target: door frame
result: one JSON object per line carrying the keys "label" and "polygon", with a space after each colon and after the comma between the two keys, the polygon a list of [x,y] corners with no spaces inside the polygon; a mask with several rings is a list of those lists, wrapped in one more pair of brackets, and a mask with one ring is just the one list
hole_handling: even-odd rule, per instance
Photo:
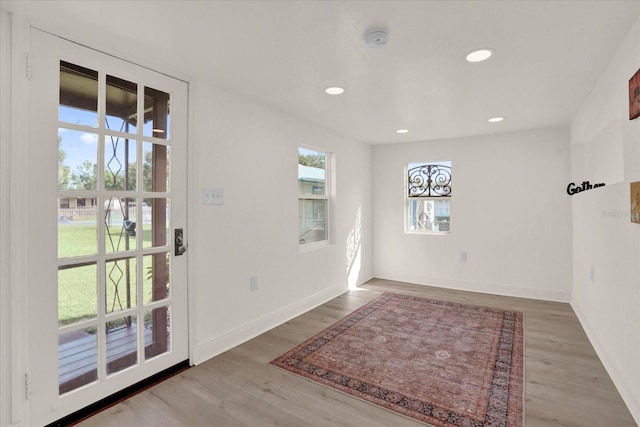
{"label": "door frame", "polygon": [[26,290],[23,285],[28,279],[28,245],[20,236],[27,232],[27,222],[21,213],[27,209],[27,199],[26,195],[27,184],[25,180],[29,166],[25,148],[28,142],[29,108],[28,98],[29,90],[29,70],[28,63],[30,24],[28,20],[22,16],[9,14],[11,25],[10,55],[11,59],[10,70],[11,97],[8,117],[2,116],[3,121],[8,118],[10,125],[10,140],[2,143],[8,145],[9,157],[10,197],[1,199],[1,211],[9,213],[9,239],[2,239],[2,249],[8,251],[9,289],[9,305],[1,307],[9,309],[8,342],[10,357],[10,421],[13,425],[28,424],[28,374],[25,360],[28,355],[26,333],[28,326]]}

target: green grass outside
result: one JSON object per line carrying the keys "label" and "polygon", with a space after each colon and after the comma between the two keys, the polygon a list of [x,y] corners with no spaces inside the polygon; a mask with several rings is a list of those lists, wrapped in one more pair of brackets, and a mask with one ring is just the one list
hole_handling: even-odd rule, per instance
{"label": "green grass outside", "polygon": [[[97,265],[91,265],[58,270],[58,311],[59,325],[64,325],[87,319],[95,318],[97,314],[98,282],[98,274]],[[63,224],[58,227],[58,257],[65,257],[91,255],[97,253],[97,239],[95,226]],[[117,301],[114,308],[115,286],[111,283],[110,274],[115,281],[122,274],[119,284],[119,293],[121,306],[126,310],[126,260],[120,260],[116,262],[107,262],[106,267],[106,313],[120,311],[120,305]],[[152,263],[152,256],[144,256],[143,261],[143,295],[145,304],[151,302],[152,282],[149,274]],[[136,306],[136,258],[131,258],[129,262],[129,268],[131,280],[131,306]],[[151,230],[146,228],[143,232],[143,247],[151,247]],[[134,243],[130,245],[130,249],[135,248],[135,239]],[[111,228],[112,233],[120,230]],[[125,245],[121,243],[121,251]]]}

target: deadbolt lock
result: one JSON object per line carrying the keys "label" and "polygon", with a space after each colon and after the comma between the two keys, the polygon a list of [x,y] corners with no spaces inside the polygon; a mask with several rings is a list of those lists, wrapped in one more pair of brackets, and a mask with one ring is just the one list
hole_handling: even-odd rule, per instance
{"label": "deadbolt lock", "polygon": [[187,248],[184,242],[183,229],[179,228],[181,229],[175,229],[174,232],[174,255],[176,256],[180,256],[184,254],[186,252]]}

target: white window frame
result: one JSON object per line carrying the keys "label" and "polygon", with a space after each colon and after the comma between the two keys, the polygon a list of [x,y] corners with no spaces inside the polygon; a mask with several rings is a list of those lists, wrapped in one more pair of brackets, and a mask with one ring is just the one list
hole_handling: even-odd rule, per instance
{"label": "white window frame", "polygon": [[[298,154],[300,148],[324,154],[325,156],[325,195],[311,194],[301,194],[298,187],[298,201],[309,200],[324,200],[326,204],[325,227],[325,234],[326,238],[322,240],[308,243],[299,242],[299,252],[305,252],[309,251],[330,245],[331,241],[332,221],[332,196],[333,192],[332,177],[333,153],[325,149],[301,144],[297,145],[296,153]],[[298,228],[300,226],[298,221]],[[299,165],[299,160],[297,164]]]}
{"label": "white window frame", "polygon": [[[425,162],[410,162],[405,164],[404,171],[404,220],[404,230],[405,234],[427,235],[451,235],[451,211],[452,209],[451,194],[440,196],[419,196],[409,197],[409,173],[410,167],[416,167],[416,165],[440,165],[447,164],[450,169],[450,178],[447,186],[451,189],[452,161],[427,161]],[[414,223],[409,217],[412,210],[412,205],[414,201],[442,201],[446,199],[449,203],[449,213],[448,230],[444,231],[424,229],[426,230],[412,229]],[[435,203],[434,205],[434,212],[435,210]]]}

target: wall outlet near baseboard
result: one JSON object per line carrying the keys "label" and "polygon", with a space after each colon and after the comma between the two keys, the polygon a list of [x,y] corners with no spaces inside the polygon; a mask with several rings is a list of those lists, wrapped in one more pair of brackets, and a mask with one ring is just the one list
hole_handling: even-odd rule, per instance
{"label": "wall outlet near baseboard", "polygon": [[461,251],[459,255],[459,261],[462,262],[467,262],[467,252],[465,251]]}
{"label": "wall outlet near baseboard", "polygon": [[251,291],[255,291],[258,290],[258,276],[256,275],[252,275],[250,278],[250,289]]}

